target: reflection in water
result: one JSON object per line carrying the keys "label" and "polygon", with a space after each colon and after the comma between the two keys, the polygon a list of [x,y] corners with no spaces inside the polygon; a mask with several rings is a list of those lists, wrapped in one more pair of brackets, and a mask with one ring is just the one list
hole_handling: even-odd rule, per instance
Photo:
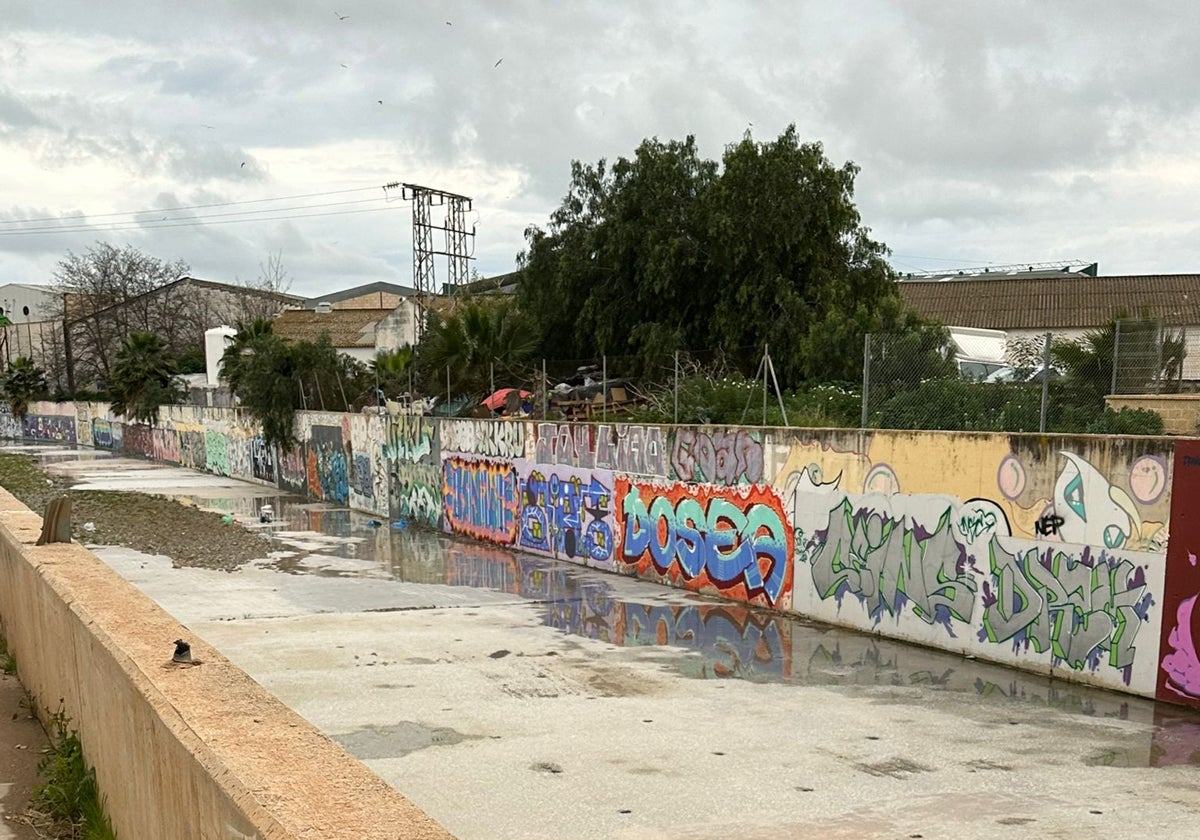
{"label": "reflection in water", "polygon": [[[687,652],[671,664],[682,674],[699,678],[735,678],[753,681],[868,689],[879,686],[914,689],[911,702],[929,703],[929,690],[978,699],[987,718],[1005,722],[1048,723],[1038,713],[1044,709],[1142,724],[1118,749],[1110,745],[1088,758],[1088,763],[1118,766],[1163,766],[1200,763],[1200,713],[1015,670],[938,651],[753,609],[739,603],[713,601],[672,591],[668,598],[649,586],[637,590],[648,603],[616,595],[613,576],[546,559],[515,555],[510,551],[421,529],[393,529],[388,521],[348,510],[266,492],[242,496],[186,499],[200,508],[233,514],[249,527],[256,527],[260,505],[272,503],[279,519],[265,530],[279,535],[276,547],[296,551],[288,571],[322,574],[321,566],[305,566],[304,559],[337,556],[355,559],[360,565],[339,569],[338,575],[383,575],[400,581],[495,590],[533,601],[544,624],[559,631],[619,646],[659,646]],[[887,702],[904,702],[903,696],[889,695]]]}

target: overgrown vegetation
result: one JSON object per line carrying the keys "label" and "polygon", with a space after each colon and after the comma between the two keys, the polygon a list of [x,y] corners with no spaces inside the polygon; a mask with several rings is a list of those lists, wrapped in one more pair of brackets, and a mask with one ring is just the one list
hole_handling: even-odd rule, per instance
{"label": "overgrown vegetation", "polygon": [[314,342],[285,340],[273,334],[269,323],[260,319],[242,325],[222,356],[222,367],[226,380],[244,408],[260,422],[266,444],[290,448],[295,442],[293,430],[295,413],[299,410],[356,411],[366,404],[375,402],[373,378],[363,364],[335,350],[327,333]]}
{"label": "overgrown vegetation", "polygon": [[77,731],[70,728],[70,721],[61,707],[58,711],[49,715],[49,748],[38,766],[38,772],[44,781],[34,787],[31,808],[50,817],[58,829],[58,837],[76,840],[115,840],[116,836],[106,815],[96,782],[94,768],[88,767]]}
{"label": "overgrown vegetation", "polygon": [[510,298],[483,298],[463,300],[455,311],[445,314],[431,313],[426,330],[415,351],[416,374],[426,393],[443,394],[448,386],[453,394],[467,393],[488,396],[493,375],[500,385],[525,373],[524,365],[533,355],[538,345],[536,326],[521,311]]}

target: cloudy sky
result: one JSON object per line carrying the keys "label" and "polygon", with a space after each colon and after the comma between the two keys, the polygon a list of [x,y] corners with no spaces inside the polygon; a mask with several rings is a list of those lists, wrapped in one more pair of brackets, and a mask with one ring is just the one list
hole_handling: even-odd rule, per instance
{"label": "cloudy sky", "polygon": [[220,281],[253,280],[271,253],[280,253],[294,292],[309,295],[377,280],[412,283],[411,209],[381,185],[403,180],[473,197],[476,269],[484,276],[512,270],[527,225],[542,224],[566,192],[570,161],[628,156],[643,138],[697,136],[703,154],[715,158],[745,131],[769,140],[793,122],[804,139],[821,141],[830,160],[860,165],[856,195],[864,223],[890,248],[899,271],[1065,260],[1099,261],[1102,273],[1199,272],[1200,138],[1200,4],[1181,2],[1030,2],[886,0],[719,2],[497,0],[479,3],[396,0],[141,0],[6,0],[0,39],[0,282],[48,282],[63,255],[103,240],[190,263],[193,275]]}

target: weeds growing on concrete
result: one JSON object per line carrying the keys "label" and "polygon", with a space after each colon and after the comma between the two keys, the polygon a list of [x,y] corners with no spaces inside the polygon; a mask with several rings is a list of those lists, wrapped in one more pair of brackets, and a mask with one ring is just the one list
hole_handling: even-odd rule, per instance
{"label": "weeds growing on concrete", "polygon": [[6,638],[0,633],[0,671],[9,676],[16,676],[18,672],[16,657],[8,648]]}
{"label": "weeds growing on concrete", "polygon": [[59,711],[49,714],[48,725],[50,746],[38,766],[38,773],[45,781],[34,788],[31,806],[51,818],[59,830],[59,837],[75,840],[116,840],[99,795],[94,770],[87,765],[77,731],[70,729],[70,721],[60,705]]}

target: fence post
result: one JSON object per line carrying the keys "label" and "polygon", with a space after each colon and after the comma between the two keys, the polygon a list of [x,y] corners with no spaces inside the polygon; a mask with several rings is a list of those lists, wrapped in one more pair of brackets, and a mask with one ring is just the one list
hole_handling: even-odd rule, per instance
{"label": "fence post", "polygon": [[1048,395],[1048,385],[1050,377],[1050,364],[1052,333],[1047,332],[1044,337],[1043,366],[1041,373],[1042,385],[1039,425],[1039,433],[1045,434],[1047,423]]}
{"label": "fence post", "polygon": [[1115,322],[1113,358],[1112,365],[1111,390],[1110,393],[1114,395],[1118,394],[1118,380],[1119,352],[1121,325],[1121,319],[1118,318]]}
{"label": "fence post", "polygon": [[548,382],[546,368],[546,361],[543,357],[542,364],[542,414],[542,420],[548,419]]}
{"label": "fence post", "polygon": [[451,376],[450,367],[448,364],[446,367],[447,407],[447,412],[446,416],[449,417],[449,407],[451,400]]}
{"label": "fence post", "polygon": [[673,420],[674,424],[678,425],[679,405],[679,353],[677,349],[674,354],[674,403]]}
{"label": "fence post", "polygon": [[602,421],[607,422],[607,417],[607,356],[605,353],[602,357]]}
{"label": "fence post", "polygon": [[1162,374],[1163,356],[1162,354],[1165,330],[1161,321],[1156,321],[1156,349],[1157,351],[1154,378],[1155,387],[1153,393],[1158,394],[1162,392]]}
{"label": "fence post", "polygon": [[764,342],[764,352],[762,365],[763,375],[763,393],[762,416],[762,426],[767,427],[767,401],[768,379],[767,367],[768,357],[768,345]]}
{"label": "fence post", "polygon": [[494,371],[494,361],[489,363],[490,384],[491,386],[490,390],[489,395],[494,394],[496,390],[495,384]]}
{"label": "fence post", "polygon": [[861,428],[867,428],[868,422],[869,390],[869,384],[871,353],[871,334],[867,333],[864,337],[864,352],[863,381],[861,403]]}

